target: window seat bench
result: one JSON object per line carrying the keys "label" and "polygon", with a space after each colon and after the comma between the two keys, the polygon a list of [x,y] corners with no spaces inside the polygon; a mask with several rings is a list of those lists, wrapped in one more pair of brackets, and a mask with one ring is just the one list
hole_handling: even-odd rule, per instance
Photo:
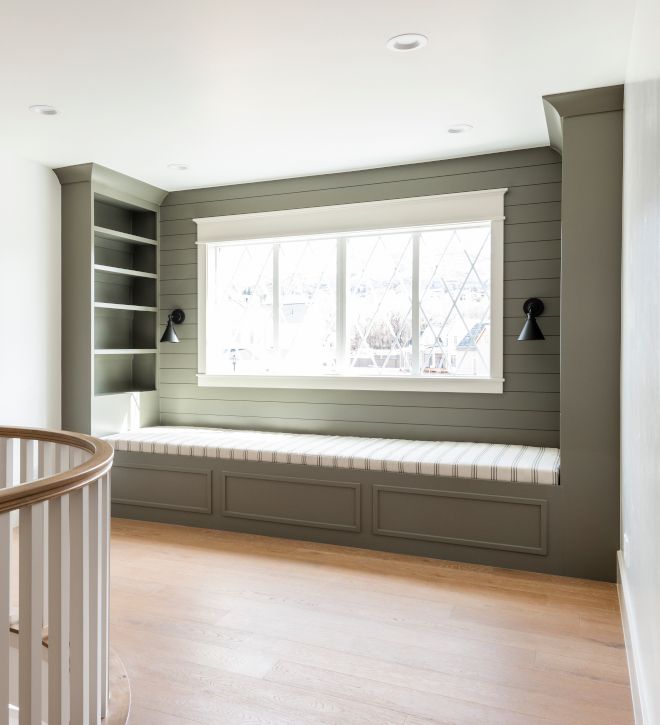
{"label": "window seat bench", "polygon": [[367,471],[376,471],[536,484],[559,484],[559,449],[516,445],[461,442],[420,441],[221,429],[159,426],[139,429],[105,438],[118,451],[165,454],[257,462],[266,462]]}
{"label": "window seat bench", "polygon": [[560,537],[561,490],[559,449],[505,444],[421,441],[186,427],[156,426],[105,436],[116,452],[112,478],[113,515],[155,521],[299,539],[557,573],[561,567],[561,549],[551,543]]}

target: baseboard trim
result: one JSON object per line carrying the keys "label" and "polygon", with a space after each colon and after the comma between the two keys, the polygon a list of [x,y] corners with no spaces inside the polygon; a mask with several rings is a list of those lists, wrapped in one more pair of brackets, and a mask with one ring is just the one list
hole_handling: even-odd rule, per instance
{"label": "baseboard trim", "polygon": [[635,725],[651,725],[642,685],[643,680],[640,676],[642,667],[639,658],[639,635],[630,604],[631,599],[629,586],[622,551],[617,552],[617,583],[618,597],[620,606],[630,680],[634,714]]}

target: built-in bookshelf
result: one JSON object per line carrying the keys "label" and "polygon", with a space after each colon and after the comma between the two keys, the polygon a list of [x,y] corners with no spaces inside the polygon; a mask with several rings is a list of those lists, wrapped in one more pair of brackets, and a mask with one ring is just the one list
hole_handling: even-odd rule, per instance
{"label": "built-in bookshelf", "polygon": [[143,208],[116,198],[94,194],[94,353],[94,390],[96,395],[150,391],[157,389],[157,260],[158,256],[157,225],[157,211]]}
{"label": "built-in bookshelf", "polygon": [[63,247],[62,252],[63,320],[63,427],[87,433],[104,434],[130,427],[158,422],[158,253],[159,205],[166,192],[94,164],[56,169],[62,185]]}

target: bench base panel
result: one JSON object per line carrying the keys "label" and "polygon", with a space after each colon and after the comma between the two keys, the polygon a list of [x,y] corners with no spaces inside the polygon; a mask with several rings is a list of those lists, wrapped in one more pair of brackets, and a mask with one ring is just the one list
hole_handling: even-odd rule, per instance
{"label": "bench base panel", "polygon": [[550,573],[563,574],[558,522],[562,487],[323,468],[298,465],[258,463],[166,455],[117,452],[112,475],[113,516],[358,547]]}

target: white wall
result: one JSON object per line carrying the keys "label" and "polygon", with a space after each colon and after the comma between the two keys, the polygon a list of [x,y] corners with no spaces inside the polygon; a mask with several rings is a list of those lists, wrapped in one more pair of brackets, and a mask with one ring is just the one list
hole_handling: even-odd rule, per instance
{"label": "white wall", "polygon": [[60,291],[60,185],[53,171],[42,165],[0,153],[0,308],[0,424],[51,427],[60,427],[60,342],[61,338]]}
{"label": "white wall", "polygon": [[660,4],[655,0],[638,0],[631,54],[625,89],[623,290],[622,295],[622,362],[621,415],[622,549],[621,576],[632,640],[636,679],[640,686],[640,710],[638,721],[648,725],[660,723],[660,45],[657,38],[660,27]]}

